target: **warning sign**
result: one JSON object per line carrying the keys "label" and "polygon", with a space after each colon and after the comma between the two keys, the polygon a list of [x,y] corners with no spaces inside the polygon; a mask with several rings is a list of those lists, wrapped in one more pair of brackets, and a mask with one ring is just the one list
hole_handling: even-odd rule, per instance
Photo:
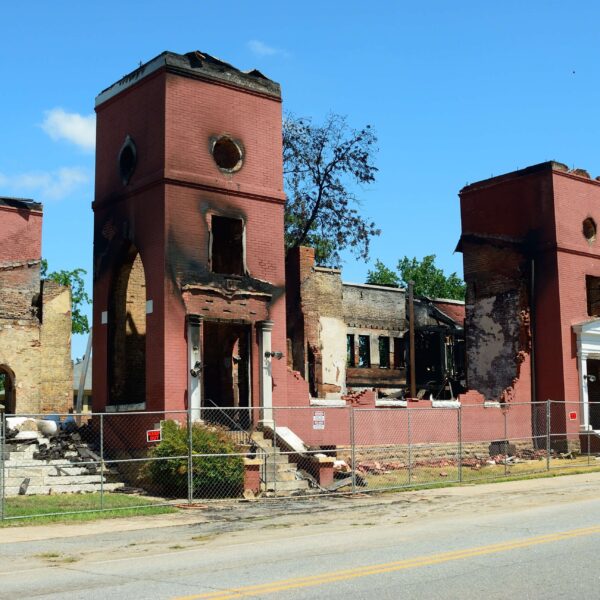
{"label": "warning sign", "polygon": [[160,442],[162,438],[161,433],[161,429],[154,429],[152,430],[147,430],[147,442]]}
{"label": "warning sign", "polygon": [[577,413],[576,411],[573,411],[569,412],[569,418],[572,422],[573,421],[577,420]]}
{"label": "warning sign", "polygon": [[315,411],[313,415],[313,430],[325,430],[325,411]]}

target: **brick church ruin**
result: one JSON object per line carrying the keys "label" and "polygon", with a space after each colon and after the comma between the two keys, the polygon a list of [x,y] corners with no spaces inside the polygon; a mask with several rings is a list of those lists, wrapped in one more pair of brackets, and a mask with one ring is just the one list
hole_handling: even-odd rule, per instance
{"label": "brick church ruin", "polygon": [[[93,402],[94,412],[189,411],[193,419],[205,418],[204,408],[237,408],[240,428],[272,427],[278,409],[277,426],[288,427],[310,445],[348,443],[348,424],[332,416],[324,427],[314,427],[317,408],[349,406],[433,407],[438,400],[468,407],[462,433],[497,440],[506,413],[527,438],[543,428],[540,415],[524,402],[553,400],[579,401],[579,411],[555,404],[551,423],[576,445],[579,432],[600,432],[600,413],[591,402],[600,399],[600,251],[596,248],[600,182],[557,163],[547,163],[466,186],[460,193],[462,226],[460,243],[467,286],[467,303],[418,297],[415,304],[417,385],[428,393],[407,399],[406,291],[344,282],[339,270],[315,266],[312,249],[298,248],[285,257],[281,87],[256,70],[244,72],[207,54],[164,52],[101,92],[96,99],[97,133],[94,215]],[[40,279],[41,205],[3,198],[0,203],[3,234],[0,246],[0,366],[7,411],[66,409],[69,402],[68,291]],[[374,422],[363,441],[374,444],[382,429]]]}
{"label": "brick church ruin", "polygon": [[71,328],[71,299],[69,289],[50,280],[42,280],[40,274],[43,207],[40,203],[29,200],[0,197],[0,385],[0,402],[6,414],[23,413],[66,412],[72,405]]}

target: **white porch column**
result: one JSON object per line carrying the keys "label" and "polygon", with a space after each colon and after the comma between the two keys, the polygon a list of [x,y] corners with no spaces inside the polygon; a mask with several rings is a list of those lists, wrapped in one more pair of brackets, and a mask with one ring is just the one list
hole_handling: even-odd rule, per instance
{"label": "white porch column", "polygon": [[188,367],[188,404],[190,408],[192,422],[201,421],[201,411],[202,369],[201,358],[200,331],[202,320],[201,315],[188,315],[187,320]]}
{"label": "white porch column", "polygon": [[274,322],[269,320],[258,322],[259,340],[260,388],[260,397],[261,417],[259,424],[265,427],[274,427],[272,401],[272,356],[265,356],[266,352],[270,355],[272,349],[271,344],[272,333]]}
{"label": "white porch column", "polygon": [[581,349],[578,353],[578,358],[580,378],[580,397],[581,407],[580,406],[581,413],[580,428],[587,432],[589,429],[589,399],[588,392],[587,369],[587,356],[582,356]]}

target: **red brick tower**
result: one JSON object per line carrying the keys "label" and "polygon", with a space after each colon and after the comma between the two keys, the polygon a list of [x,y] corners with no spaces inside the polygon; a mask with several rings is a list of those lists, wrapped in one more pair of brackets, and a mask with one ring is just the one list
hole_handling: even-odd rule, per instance
{"label": "red brick tower", "polygon": [[201,406],[262,407],[260,418],[268,423],[271,419],[271,404],[285,404],[286,360],[275,360],[270,354],[285,351],[285,280],[283,227],[284,203],[282,168],[281,105],[280,87],[255,70],[246,73],[199,51],[181,55],[165,52],[103,91],[96,99],[97,125],[96,187],[95,191],[93,387],[94,410],[176,410],[190,407],[198,419]]}
{"label": "red brick tower", "polygon": [[[600,183],[582,170],[570,170],[560,163],[548,162],[467,186],[461,191],[462,247],[467,288],[466,319],[469,388],[478,390],[489,400],[521,402],[554,400],[567,403],[553,405],[551,424],[553,433],[566,434],[569,442],[577,440],[579,431],[589,432],[581,438],[584,442],[592,431],[600,432],[600,405],[589,404],[600,399],[600,248],[596,229],[600,219]],[[540,434],[546,431],[546,424],[534,415],[534,425]],[[589,438],[596,443],[600,438],[594,434]]]}

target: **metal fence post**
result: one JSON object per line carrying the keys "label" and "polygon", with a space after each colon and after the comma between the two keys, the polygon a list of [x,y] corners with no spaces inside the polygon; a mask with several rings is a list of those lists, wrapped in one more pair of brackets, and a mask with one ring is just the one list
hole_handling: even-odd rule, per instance
{"label": "metal fence post", "polygon": [[509,443],[507,427],[507,408],[503,408],[504,432],[505,449],[504,470],[504,476],[506,477],[508,474],[508,460],[507,462],[509,451]]}
{"label": "metal fence post", "polygon": [[100,505],[101,511],[104,507],[104,481],[105,477],[104,462],[104,413],[101,413],[100,416]]}
{"label": "metal fence post", "polygon": [[408,485],[410,485],[412,480],[412,452],[411,429],[411,409],[407,407],[407,431],[408,453]]}
{"label": "metal fence post", "polygon": [[546,449],[547,453],[546,462],[547,471],[551,470],[550,469],[550,463],[551,441],[551,400],[548,399],[546,403]]}
{"label": "metal fence post", "polygon": [[2,410],[0,414],[0,521],[4,521],[5,517],[5,442],[5,414]]}
{"label": "metal fence post", "polygon": [[[273,413],[273,444],[272,448],[273,464],[273,488],[274,494],[276,497],[277,491],[277,444],[276,421],[275,417],[276,413],[274,409]],[[289,454],[288,459],[289,461]]]}
{"label": "metal fence post", "polygon": [[187,416],[188,432],[188,475],[187,479],[188,495],[188,503],[190,506],[193,502],[193,452],[192,417],[191,404],[188,408]]}
{"label": "metal fence post", "polygon": [[350,406],[349,408],[350,412],[350,433],[351,455],[351,460],[352,468],[351,472],[352,482],[352,494],[356,494],[356,451],[355,444],[356,446],[355,433],[355,420],[354,407]]}
{"label": "metal fence post", "polygon": [[458,479],[461,484],[462,482],[462,456],[463,452],[462,441],[462,405],[458,405],[458,425],[457,423],[458,430]]}

